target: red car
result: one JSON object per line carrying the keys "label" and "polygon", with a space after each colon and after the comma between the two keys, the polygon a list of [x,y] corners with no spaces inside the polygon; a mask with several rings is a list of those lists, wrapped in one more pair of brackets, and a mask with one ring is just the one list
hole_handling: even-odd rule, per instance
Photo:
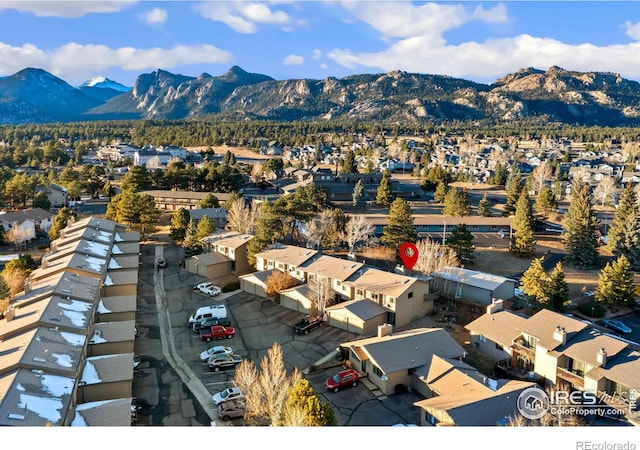
{"label": "red car", "polygon": [[235,334],[235,329],[232,327],[227,327],[219,325],[215,325],[210,327],[209,329],[204,329],[200,330],[200,336],[202,340],[208,342],[214,339],[232,338]]}
{"label": "red car", "polygon": [[341,389],[345,387],[352,386],[356,386],[359,379],[359,375],[356,371],[352,369],[348,369],[340,372],[327,380],[326,379],[325,385],[326,389],[330,391],[337,392]]}

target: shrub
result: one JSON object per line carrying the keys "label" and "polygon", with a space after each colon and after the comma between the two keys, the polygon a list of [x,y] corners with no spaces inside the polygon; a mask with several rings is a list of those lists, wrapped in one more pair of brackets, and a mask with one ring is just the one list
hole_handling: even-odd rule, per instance
{"label": "shrub", "polygon": [[222,287],[222,292],[231,292],[240,289],[240,281],[234,281],[227,284]]}
{"label": "shrub", "polygon": [[587,302],[589,303],[584,303],[578,306],[578,310],[582,313],[587,316],[597,318],[603,318],[606,312],[603,306],[596,302]]}

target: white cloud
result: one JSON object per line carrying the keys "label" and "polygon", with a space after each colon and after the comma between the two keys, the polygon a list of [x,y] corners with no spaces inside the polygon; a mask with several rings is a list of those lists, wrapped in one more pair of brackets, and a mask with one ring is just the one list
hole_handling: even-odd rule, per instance
{"label": "white cloud", "polygon": [[324,70],[328,69],[328,65],[325,63],[321,63],[320,66],[321,69],[326,69]]}
{"label": "white cloud", "polygon": [[77,77],[81,74],[87,74],[104,70],[108,68],[117,68],[129,71],[139,71],[158,68],[169,69],[182,65],[201,63],[227,63],[231,58],[231,53],[210,45],[196,45],[190,46],[180,45],[166,49],[158,48],[142,49],[131,47],[110,48],[104,45],[83,45],[76,43],[69,43],[50,51],[40,49],[30,44],[26,44],[20,47],[15,47],[0,42],[0,74],[10,75],[26,67],[35,67],[44,69],[64,79],[71,76]]}
{"label": "white cloud", "polygon": [[44,17],[78,18],[90,13],[112,13],[120,11],[129,7],[136,3],[136,0],[92,1],[31,1],[0,1],[0,10],[12,9],[23,12],[29,12],[37,16]]}
{"label": "white cloud", "polygon": [[[379,41],[388,43],[383,51],[371,52],[356,51],[348,48],[333,49],[325,55],[344,67],[357,71],[381,69],[386,71],[399,70],[422,73],[443,74],[457,77],[489,80],[524,67],[535,67],[543,69],[556,65],[569,70],[618,72],[627,77],[640,77],[640,59],[636,56],[640,50],[640,42],[623,45],[598,46],[587,43],[576,45],[567,44],[555,39],[525,35],[476,42],[470,41],[454,45],[447,43],[444,33],[474,20],[490,23],[502,23],[508,21],[507,8],[502,3],[488,9],[481,7],[472,9],[466,5],[440,4],[427,3],[419,6],[402,2],[346,2],[341,3],[353,16],[381,33]],[[640,24],[626,23],[626,29],[629,36],[640,41]]]}
{"label": "white cloud", "polygon": [[300,65],[304,64],[304,57],[298,55],[292,54],[291,54],[284,58],[283,63],[286,65]]}
{"label": "white cloud", "polygon": [[143,14],[142,17],[144,21],[150,24],[161,24],[166,22],[168,18],[167,10],[156,8]]}
{"label": "white cloud", "polygon": [[640,41],[640,22],[635,24],[631,23],[630,21],[626,21],[624,25],[625,25],[625,31],[627,35],[628,36],[635,40],[636,40]]}
{"label": "white cloud", "polygon": [[217,2],[210,2],[197,4],[194,7],[202,16],[211,20],[225,23],[236,32],[247,34],[251,34],[257,32],[257,24],[273,24],[280,25],[286,29],[291,29],[287,26],[291,21],[290,17],[284,11],[272,11],[267,4],[259,3],[247,3],[242,1],[221,3]]}
{"label": "white cloud", "polygon": [[317,49],[314,49],[313,52],[312,59],[317,60],[321,58],[322,57],[322,53],[321,50]]}

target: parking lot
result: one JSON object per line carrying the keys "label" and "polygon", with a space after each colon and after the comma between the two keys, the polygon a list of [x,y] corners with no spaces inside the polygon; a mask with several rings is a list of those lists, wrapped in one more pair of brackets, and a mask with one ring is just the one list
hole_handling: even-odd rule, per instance
{"label": "parking lot", "polygon": [[[142,266],[140,272],[138,326],[139,335],[136,341],[136,351],[141,358],[140,373],[134,380],[134,396],[138,397],[143,405],[140,416],[134,425],[203,426],[228,424],[217,420],[211,399],[212,394],[232,385],[234,369],[212,372],[199,358],[200,353],[211,346],[222,345],[231,346],[235,354],[251,360],[259,367],[262,359],[275,342],[281,345],[287,370],[299,368],[322,398],[332,402],[339,425],[384,426],[399,423],[417,423],[420,415],[412,403],[421,397],[414,393],[379,396],[363,383],[337,393],[326,392],[323,382],[340,369],[337,359],[322,366],[323,370],[312,370],[315,363],[329,355],[334,355],[340,343],[354,339],[357,335],[329,326],[319,328],[306,335],[296,335],[291,327],[305,315],[261,298],[242,292],[224,293],[216,297],[210,297],[193,289],[194,285],[207,280],[203,277],[189,273],[174,263],[180,260],[180,248],[169,242],[142,245]],[[188,317],[199,307],[217,303],[225,303],[232,326],[236,329],[236,335],[230,339],[205,342],[187,325]],[[156,270],[154,264],[157,246],[163,247],[161,251],[168,262],[167,268]],[[242,419],[236,419],[227,425],[244,425]]]}

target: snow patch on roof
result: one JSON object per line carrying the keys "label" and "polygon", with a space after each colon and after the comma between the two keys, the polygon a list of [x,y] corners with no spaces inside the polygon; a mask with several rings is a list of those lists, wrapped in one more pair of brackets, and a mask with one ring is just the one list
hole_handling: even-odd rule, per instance
{"label": "snow patch on roof", "polygon": [[73,366],[73,360],[70,355],[66,354],[52,353],[52,357],[56,359],[55,363],[63,367],[69,368]]}
{"label": "snow patch on roof", "polygon": [[110,276],[108,274],[105,278],[104,285],[106,286],[110,286],[114,285],[114,283]]}
{"label": "snow patch on roof", "polygon": [[107,308],[106,307],[104,304],[103,299],[100,299],[98,303],[97,312],[101,314],[111,313],[112,311]]}
{"label": "snow patch on roof", "polygon": [[103,382],[100,378],[97,370],[95,366],[91,360],[87,359],[84,370],[82,376],[82,380],[88,384],[97,384]]}
{"label": "snow patch on roof", "polygon": [[67,343],[68,344],[74,346],[80,346],[84,345],[85,341],[85,336],[79,334],[61,331],[60,335]]}
{"label": "snow patch on roof", "polygon": [[110,259],[108,266],[108,269],[111,270],[121,269],[122,267],[114,258]]}

